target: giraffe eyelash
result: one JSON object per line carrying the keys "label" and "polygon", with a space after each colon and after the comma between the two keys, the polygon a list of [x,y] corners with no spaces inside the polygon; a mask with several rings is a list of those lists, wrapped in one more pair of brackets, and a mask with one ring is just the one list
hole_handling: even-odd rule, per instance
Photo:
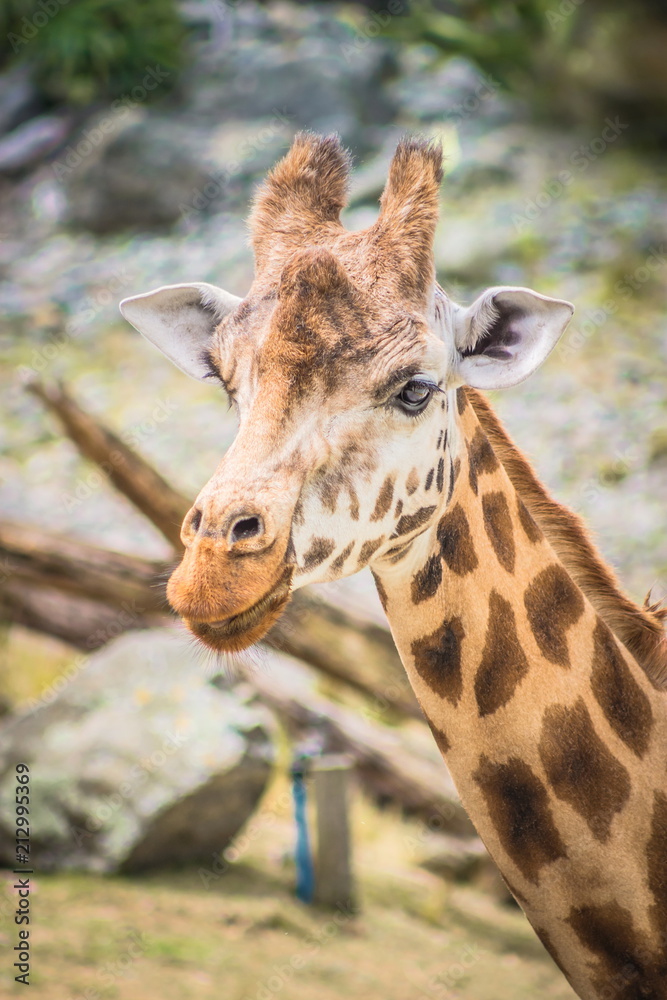
{"label": "giraffe eyelash", "polygon": [[430,390],[434,393],[444,393],[445,389],[433,382],[427,379],[413,378],[409,380],[409,384],[414,384],[418,386],[426,388]]}
{"label": "giraffe eyelash", "polygon": [[236,408],[238,413],[234,392],[223,380],[212,358],[210,352],[206,351],[201,355],[201,360],[207,370],[201,379],[205,381],[212,380],[217,382],[223,389],[227,397],[228,409]]}
{"label": "giraffe eyelash", "polygon": [[219,382],[227,392],[227,387],[221,377],[218,369],[213,359],[211,352],[209,350],[202,352],[200,359],[206,370],[205,374],[202,376],[203,380],[213,379]]}

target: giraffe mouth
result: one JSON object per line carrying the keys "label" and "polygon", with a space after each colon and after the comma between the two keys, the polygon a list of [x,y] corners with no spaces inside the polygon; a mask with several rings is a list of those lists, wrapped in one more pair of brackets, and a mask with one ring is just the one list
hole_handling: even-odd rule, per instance
{"label": "giraffe mouth", "polygon": [[247,648],[262,638],[279,618],[290,599],[293,567],[289,566],[274,587],[260,598],[256,603],[238,614],[222,620],[203,622],[184,619],[185,626],[205,645],[218,652],[237,652]]}

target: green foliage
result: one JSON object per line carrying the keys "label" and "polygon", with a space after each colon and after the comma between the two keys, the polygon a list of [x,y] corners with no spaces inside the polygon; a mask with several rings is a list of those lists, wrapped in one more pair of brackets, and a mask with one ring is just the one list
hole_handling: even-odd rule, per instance
{"label": "green foliage", "polygon": [[403,42],[426,43],[448,56],[457,54],[473,62],[499,85],[524,99],[527,107],[542,121],[549,119],[564,124],[590,123],[621,112],[633,118],[632,142],[645,142],[651,146],[665,144],[665,69],[659,54],[667,23],[665,9],[653,0],[638,0],[630,5],[624,0],[521,0],[511,3],[501,0],[410,0],[405,16],[390,18],[385,33]]}
{"label": "green foliage", "polygon": [[578,19],[576,7],[568,16],[560,16],[558,0],[522,0],[510,4],[503,0],[449,0],[445,3],[434,0],[413,0],[406,18],[394,19],[389,28],[389,34],[400,35],[402,40],[429,43],[447,53],[465,56],[510,90],[540,74],[545,55],[553,55],[575,28]]}
{"label": "green foliage", "polygon": [[561,87],[571,48],[581,29],[581,8],[574,4],[565,5],[562,0],[520,0],[514,4],[502,0],[413,0],[405,17],[393,18],[387,28],[387,34],[403,41],[430,44],[447,55],[461,55],[477,64],[481,70],[506,89],[529,97],[533,103],[546,97],[547,103],[554,101],[554,91]]}
{"label": "green foliage", "polygon": [[180,64],[184,29],[179,17],[175,0],[4,0],[0,7],[0,37],[7,38],[9,61],[26,62],[31,66],[33,78],[43,95],[49,100],[85,105],[95,100],[116,98],[140,85],[148,69],[157,67],[168,75],[167,83],[173,82]]}

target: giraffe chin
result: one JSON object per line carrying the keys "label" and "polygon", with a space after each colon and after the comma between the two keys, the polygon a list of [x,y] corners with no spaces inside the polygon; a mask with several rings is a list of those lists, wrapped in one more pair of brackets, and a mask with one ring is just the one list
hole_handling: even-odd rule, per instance
{"label": "giraffe chin", "polygon": [[293,571],[290,567],[271,590],[250,607],[237,615],[218,621],[201,622],[183,619],[186,626],[205,646],[217,652],[239,652],[259,641],[279,619],[290,599],[291,593],[290,585]]}

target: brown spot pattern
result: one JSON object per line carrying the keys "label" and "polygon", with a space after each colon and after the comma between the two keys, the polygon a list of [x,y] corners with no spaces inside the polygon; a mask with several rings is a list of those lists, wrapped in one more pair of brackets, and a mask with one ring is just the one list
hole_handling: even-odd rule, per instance
{"label": "brown spot pattern", "polygon": [[567,975],[565,967],[555,946],[552,941],[551,937],[545,929],[534,927],[536,934],[551,957],[563,974]]}
{"label": "brown spot pattern", "polygon": [[385,480],[378,495],[374,509],[370,517],[371,522],[380,520],[386,515],[390,508],[392,503],[394,492],[394,476],[390,475]]}
{"label": "brown spot pattern", "polygon": [[443,491],[444,483],[444,458],[440,457],[438,464],[437,470],[436,481],[436,487],[438,492],[440,493]]}
{"label": "brown spot pattern", "polygon": [[413,641],[411,648],[418,674],[435,693],[444,697],[454,705],[458,704],[462,693],[461,649],[465,633],[460,617],[456,617],[446,621],[433,633],[421,639]]}
{"label": "brown spot pattern", "polygon": [[340,474],[332,474],[321,478],[317,484],[317,490],[323,506],[331,513],[335,512],[342,483],[342,478]]}
{"label": "brown spot pattern", "polygon": [[667,933],[667,794],[657,790],[654,794],[654,804],[651,825],[651,832],[646,851],[648,885],[655,901],[649,912],[656,932],[663,934]]}
{"label": "brown spot pattern", "polygon": [[361,565],[365,564],[385,540],[385,536],[384,535],[376,539],[365,542],[362,546],[360,550],[358,562]]}
{"label": "brown spot pattern", "polygon": [[408,475],[406,482],[406,489],[408,496],[412,495],[417,489],[419,485],[419,477],[417,469],[413,468]]}
{"label": "brown spot pattern", "polygon": [[312,541],[310,546],[304,556],[303,565],[304,569],[310,569],[322,563],[335,550],[335,540],[316,537]]}
{"label": "brown spot pattern", "polygon": [[452,510],[445,513],[438,524],[437,536],[443,558],[451,570],[458,575],[464,576],[477,568],[478,562],[468,521],[461,504],[457,503]]}
{"label": "brown spot pattern", "polygon": [[444,731],[429,720],[427,720],[432,734],[441,754],[445,755],[451,748],[451,744]]}
{"label": "brown spot pattern", "polygon": [[513,758],[504,763],[497,763],[482,754],[477,770],[473,776],[484,797],[491,820],[504,850],[526,879],[536,883],[542,867],[566,856],[566,849],[553,819],[547,791],[539,778],[524,760]]}
{"label": "brown spot pattern", "polygon": [[643,937],[634,927],[631,912],[614,900],[598,905],[588,905],[572,908],[567,919],[580,941],[599,960],[594,970],[593,985],[601,997],[611,997],[615,1000],[664,1000],[667,965],[663,949],[662,954],[651,951]]}
{"label": "brown spot pattern", "polygon": [[512,697],[516,688],[528,671],[528,662],[518,637],[514,612],[510,603],[493,589],[489,601],[489,616],[483,654],[475,679],[474,688],[480,716],[491,714],[507,703]]}
{"label": "brown spot pattern", "polygon": [[460,458],[458,456],[455,461],[452,463],[450,471],[450,480],[448,488],[447,504],[449,504],[460,472],[461,462]]}
{"label": "brown spot pattern", "polygon": [[401,542],[386,550],[385,556],[390,562],[394,564],[402,559],[410,550],[413,542],[412,538],[411,540]]}
{"label": "brown spot pattern", "polygon": [[522,499],[518,496],[517,501],[517,511],[520,523],[529,541],[534,544],[540,541],[542,535],[540,530]]}
{"label": "brown spot pattern", "polygon": [[524,601],[530,625],[537,644],[545,657],[555,664],[569,668],[570,662],[566,633],[568,628],[577,623],[585,608],[583,597],[563,567],[554,563],[540,572],[529,585],[524,596]]}
{"label": "brown spot pattern", "polygon": [[430,598],[437,592],[442,580],[442,562],[440,556],[433,556],[429,558],[425,564],[414,576],[411,583],[411,596],[414,604],[420,603]]}
{"label": "brown spot pattern", "polygon": [[424,486],[425,491],[429,491],[433,482],[434,474],[434,470],[432,467],[427,474]]}
{"label": "brown spot pattern", "polygon": [[292,519],[293,523],[297,525],[302,525],[304,522],[303,503],[301,496],[297,501],[293,512]]}
{"label": "brown spot pattern", "polygon": [[499,467],[499,462],[488,440],[481,427],[477,427],[472,440],[468,442],[469,476],[470,487],[477,496],[478,490],[478,478],[481,474],[495,472]]}
{"label": "brown spot pattern", "polygon": [[421,507],[417,512],[411,515],[402,515],[398,522],[394,531],[391,537],[395,538],[408,533],[426,524],[436,509],[435,506]]}
{"label": "brown spot pattern", "polygon": [[593,693],[610,725],[619,737],[641,758],[648,749],[654,720],[649,698],[642,690],[625,661],[611,632],[602,620],[598,619],[594,632],[594,649],[591,679]]}
{"label": "brown spot pattern", "polygon": [[359,520],[360,512],[359,500],[355,490],[351,485],[348,489],[350,500],[350,515],[352,519],[356,521]]}
{"label": "brown spot pattern", "polygon": [[456,397],[457,407],[459,415],[463,415],[465,411],[467,404],[467,399],[464,388],[461,387],[456,390]]}
{"label": "brown spot pattern", "polygon": [[399,518],[402,512],[403,508],[403,502],[400,498],[396,504],[394,514],[395,518]]}
{"label": "brown spot pattern", "polygon": [[378,595],[382,606],[386,613],[388,603],[388,599],[386,591],[379,577],[375,573],[371,571],[372,573]]}
{"label": "brown spot pattern", "polygon": [[486,532],[500,564],[510,574],[514,572],[516,556],[513,525],[507,498],[501,490],[485,494],[482,499],[483,519]]}
{"label": "brown spot pattern", "polygon": [[627,770],[615,757],[596,732],[589,712],[582,697],[572,706],[554,705],[545,710],[538,750],[544,768],[555,795],[572,806],[588,825],[594,837],[603,842],[608,839],[613,818],[624,806],[630,794],[631,782]]}
{"label": "brown spot pattern", "polygon": [[330,568],[334,572],[339,572],[342,568],[345,562],[351,553],[355,543],[351,541],[331,563]]}

